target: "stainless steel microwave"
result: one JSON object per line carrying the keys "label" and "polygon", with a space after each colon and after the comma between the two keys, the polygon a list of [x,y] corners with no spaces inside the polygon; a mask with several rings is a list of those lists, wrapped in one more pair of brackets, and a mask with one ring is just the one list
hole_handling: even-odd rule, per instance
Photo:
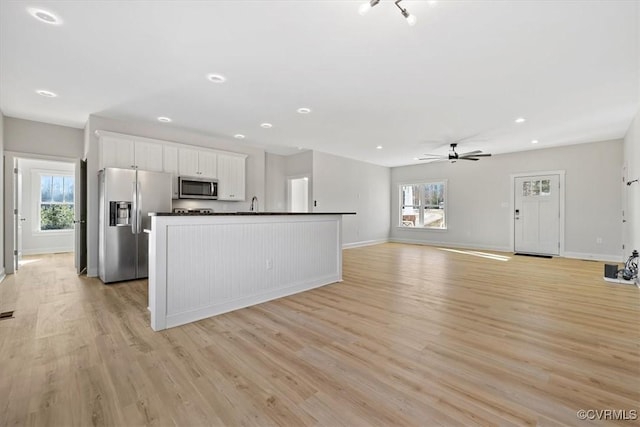
{"label": "stainless steel microwave", "polygon": [[178,180],[179,196],[180,199],[197,199],[218,200],[218,183],[217,179],[197,177],[184,177],[180,176]]}

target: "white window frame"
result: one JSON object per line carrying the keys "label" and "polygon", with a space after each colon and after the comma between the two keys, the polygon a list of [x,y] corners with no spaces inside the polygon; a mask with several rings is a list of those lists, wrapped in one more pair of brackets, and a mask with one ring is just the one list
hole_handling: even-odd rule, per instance
{"label": "white window frame", "polygon": [[[402,230],[418,230],[441,231],[447,231],[449,226],[448,197],[448,179],[430,179],[428,180],[418,180],[398,183],[398,221],[396,227]],[[419,226],[402,226],[402,211],[403,207],[402,190],[403,186],[413,185],[420,186],[427,185],[430,184],[444,184],[444,189],[443,193],[444,197],[443,209],[444,213],[444,227],[434,227],[421,225]],[[419,209],[418,224],[424,224],[424,220],[425,206],[423,206],[424,194],[420,194],[420,204]]]}
{"label": "white window frame", "polygon": [[41,195],[41,181],[43,176],[58,177],[58,176],[65,177],[70,177],[74,182],[74,187],[73,202],[52,202],[49,204],[71,204],[75,208],[76,198],[75,177],[73,171],[69,176],[69,172],[57,171],[34,170],[33,173],[37,178],[32,185],[34,192],[37,196],[33,198],[35,202],[35,207],[34,212],[36,212],[37,220],[37,225],[34,230],[34,234],[55,234],[70,233],[74,232],[74,227],[72,223],[71,228],[54,230],[42,230],[41,217],[42,213],[41,208],[42,204]]}

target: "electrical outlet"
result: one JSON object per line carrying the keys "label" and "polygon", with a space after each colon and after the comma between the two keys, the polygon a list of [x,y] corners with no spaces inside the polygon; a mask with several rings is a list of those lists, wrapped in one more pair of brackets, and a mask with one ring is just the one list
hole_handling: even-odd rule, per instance
{"label": "electrical outlet", "polygon": [[603,243],[603,239],[601,237],[597,237],[596,239],[596,243],[598,244],[602,244]]}
{"label": "electrical outlet", "polygon": [[273,267],[273,261],[271,259],[267,259],[266,262],[266,268],[267,270],[271,270]]}

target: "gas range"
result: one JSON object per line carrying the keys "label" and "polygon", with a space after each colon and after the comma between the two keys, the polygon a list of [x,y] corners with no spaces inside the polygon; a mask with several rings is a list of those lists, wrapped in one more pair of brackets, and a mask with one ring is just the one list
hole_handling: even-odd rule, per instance
{"label": "gas range", "polygon": [[183,214],[191,214],[195,215],[210,214],[214,213],[214,210],[210,208],[195,208],[191,209],[183,208],[174,208],[172,213]]}

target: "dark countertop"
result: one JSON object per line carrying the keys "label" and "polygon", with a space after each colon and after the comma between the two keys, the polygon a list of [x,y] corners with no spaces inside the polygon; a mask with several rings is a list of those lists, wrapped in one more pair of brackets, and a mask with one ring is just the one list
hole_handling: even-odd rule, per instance
{"label": "dark countertop", "polygon": [[295,212],[224,212],[202,213],[193,212],[183,213],[159,212],[160,213],[151,212],[148,216],[281,216],[285,215],[289,216],[294,215],[355,215],[357,212],[307,212],[309,213]]}

